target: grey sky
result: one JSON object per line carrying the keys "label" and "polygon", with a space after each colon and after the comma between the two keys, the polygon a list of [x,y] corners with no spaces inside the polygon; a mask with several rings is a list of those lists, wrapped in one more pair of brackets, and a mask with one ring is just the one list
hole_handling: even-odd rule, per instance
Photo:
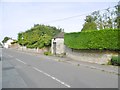
{"label": "grey sky", "polygon": [[[112,2],[112,0],[108,0],[110,1],[108,2],[101,2],[101,0],[97,2],[60,2],[48,2],[45,0],[46,2],[36,2],[39,0],[35,0],[33,1],[35,2],[31,2],[34,0],[29,0],[31,1],[29,3],[28,0],[24,0],[23,2],[20,2],[20,0],[18,0],[16,3],[15,0],[11,0],[11,3],[10,0],[2,0],[2,1],[0,4],[0,28],[1,32],[0,35],[2,34],[1,38],[0,39],[1,40],[6,36],[8,36],[17,39],[17,33],[22,32],[20,31],[25,31],[31,28],[35,24],[41,24],[50,25],[63,28],[65,31],[66,32],[75,32],[80,31],[84,22],[85,16],[88,14],[82,16],[57,22],[48,22],[50,21],[57,20],[55,19],[60,19],[77,15],[81,15],[82,14],[87,13],[101,9],[103,9],[117,5],[118,1],[119,0],[113,0],[115,2]],[[55,0],[50,0],[53,1]]]}

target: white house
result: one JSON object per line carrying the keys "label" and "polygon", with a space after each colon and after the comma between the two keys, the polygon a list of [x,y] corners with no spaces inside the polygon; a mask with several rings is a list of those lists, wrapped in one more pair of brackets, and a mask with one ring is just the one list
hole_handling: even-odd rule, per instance
{"label": "white house", "polygon": [[9,48],[10,47],[12,42],[14,42],[14,40],[10,39],[5,43],[4,42],[4,47],[7,48]]}
{"label": "white house", "polygon": [[51,53],[54,55],[64,54],[65,52],[64,38],[64,32],[62,32],[60,33],[53,38],[51,44]]}

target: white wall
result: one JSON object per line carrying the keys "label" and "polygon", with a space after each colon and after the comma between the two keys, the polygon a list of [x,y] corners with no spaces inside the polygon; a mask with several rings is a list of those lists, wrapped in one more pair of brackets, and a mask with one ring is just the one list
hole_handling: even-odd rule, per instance
{"label": "white wall", "polygon": [[64,51],[65,48],[64,47],[64,39],[62,38],[57,38],[56,41],[56,54],[60,54],[64,53],[65,49]]}
{"label": "white wall", "polygon": [[65,38],[58,38],[54,39],[56,40],[52,39],[51,50],[52,55],[54,53],[53,46],[53,42],[56,42],[56,54],[63,54],[65,52],[64,39]]}

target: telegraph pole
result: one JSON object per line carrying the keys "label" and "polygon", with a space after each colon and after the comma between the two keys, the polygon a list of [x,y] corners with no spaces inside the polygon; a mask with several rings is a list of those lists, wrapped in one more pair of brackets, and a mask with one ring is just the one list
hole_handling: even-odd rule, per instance
{"label": "telegraph pole", "polygon": [[23,50],[23,32],[22,34],[22,52]]}

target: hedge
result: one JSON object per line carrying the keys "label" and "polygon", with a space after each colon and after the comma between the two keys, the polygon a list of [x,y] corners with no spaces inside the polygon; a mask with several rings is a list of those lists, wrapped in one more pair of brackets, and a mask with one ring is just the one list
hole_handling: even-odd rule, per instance
{"label": "hedge", "polygon": [[118,43],[120,32],[120,30],[116,29],[109,29],[105,30],[98,30],[92,31],[82,32],[66,33],[64,37],[65,43],[65,45],[69,47],[69,48],[78,49],[91,49],[106,50],[120,50],[120,46],[119,48]]}

